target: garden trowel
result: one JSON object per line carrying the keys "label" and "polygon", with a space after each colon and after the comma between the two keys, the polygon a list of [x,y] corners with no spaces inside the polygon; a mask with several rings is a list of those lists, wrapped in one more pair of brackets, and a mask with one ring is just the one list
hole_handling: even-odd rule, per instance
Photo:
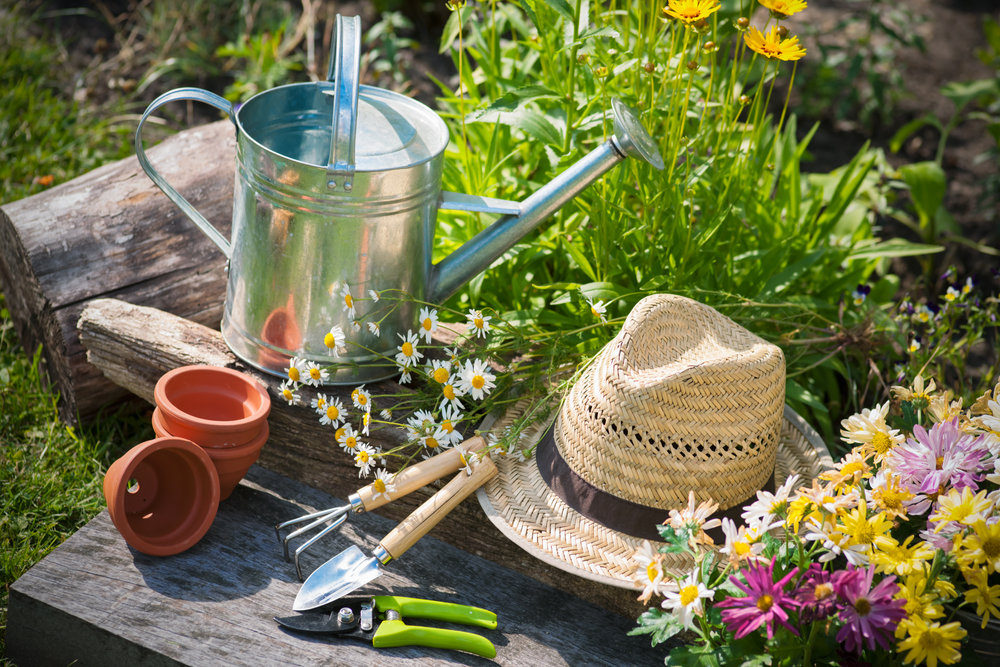
{"label": "garden trowel", "polygon": [[424,503],[385,537],[373,551],[373,556],[367,556],[356,546],[352,546],[321,566],[310,575],[301,588],[293,604],[294,611],[305,611],[319,607],[339,599],[373,580],[381,574],[381,566],[400,556],[421,538],[458,504],[482,485],[498,473],[488,454],[472,466],[466,466],[445,486]]}

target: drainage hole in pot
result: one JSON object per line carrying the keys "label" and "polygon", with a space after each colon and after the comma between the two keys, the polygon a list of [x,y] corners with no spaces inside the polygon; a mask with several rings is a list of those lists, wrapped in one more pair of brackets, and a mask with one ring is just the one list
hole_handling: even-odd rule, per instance
{"label": "drainage hole in pot", "polygon": [[132,478],[128,480],[127,489],[128,493],[133,494],[137,493],[140,489],[138,479]]}

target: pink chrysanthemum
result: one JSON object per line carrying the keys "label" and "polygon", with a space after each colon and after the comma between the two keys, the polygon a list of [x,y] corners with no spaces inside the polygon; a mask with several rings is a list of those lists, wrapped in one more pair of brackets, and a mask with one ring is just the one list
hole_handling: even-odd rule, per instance
{"label": "pink chrysanthemum", "polygon": [[910,514],[923,514],[929,509],[938,495],[949,488],[963,489],[968,486],[977,491],[979,482],[984,479],[985,466],[984,461],[989,455],[986,436],[975,436],[960,432],[957,418],[937,423],[928,431],[919,424],[914,426],[912,437],[892,452],[890,465],[900,477],[903,484],[915,497],[906,503]]}
{"label": "pink chrysanthemum", "polygon": [[837,596],[834,591],[831,581],[831,573],[824,571],[819,563],[812,563],[807,571],[799,587],[795,592],[795,597],[801,605],[800,620],[804,623],[827,618],[834,613]]}
{"label": "pink chrysanthemum", "polygon": [[895,582],[895,576],[887,576],[873,589],[872,584],[875,568],[871,566],[864,568],[850,568],[833,574],[832,583],[839,602],[838,619],[844,624],[836,636],[836,640],[843,643],[845,650],[859,654],[866,643],[870,650],[876,650],[876,643],[884,649],[888,650],[893,639],[893,634],[899,622],[906,618],[905,600],[892,598],[899,589]]}
{"label": "pink chrysanthemum", "polygon": [[736,576],[730,576],[730,581],[748,597],[727,598],[715,606],[723,608],[722,619],[738,640],[765,624],[768,638],[772,638],[775,620],[797,637],[799,632],[788,623],[788,611],[798,607],[799,603],[785,592],[784,587],[799,572],[797,567],[776,583],[773,579],[773,559],[769,564],[757,566],[752,565],[742,572],[746,580],[745,586]]}

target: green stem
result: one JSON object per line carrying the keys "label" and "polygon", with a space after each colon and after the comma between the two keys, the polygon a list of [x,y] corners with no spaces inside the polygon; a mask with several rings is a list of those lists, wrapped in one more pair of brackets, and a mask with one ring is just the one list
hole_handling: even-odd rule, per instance
{"label": "green stem", "polygon": [[575,5],[573,27],[573,39],[574,45],[571,51],[570,59],[569,78],[569,88],[566,97],[566,131],[564,140],[563,151],[564,154],[569,152],[570,148],[572,132],[573,112],[575,105],[574,97],[575,89],[575,70],[577,62],[577,57],[578,47],[575,43],[577,42],[579,34],[581,0],[576,0]]}

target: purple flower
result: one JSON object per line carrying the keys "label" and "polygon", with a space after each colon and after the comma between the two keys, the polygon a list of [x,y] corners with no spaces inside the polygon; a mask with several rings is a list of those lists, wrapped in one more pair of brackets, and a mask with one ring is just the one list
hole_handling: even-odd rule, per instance
{"label": "purple flower", "polygon": [[798,589],[795,593],[795,597],[801,605],[800,620],[804,623],[825,619],[835,611],[836,596],[831,581],[831,573],[824,571],[818,563],[812,563],[806,573]]}
{"label": "purple flower", "polygon": [[977,436],[961,433],[956,418],[935,424],[929,432],[919,424],[914,426],[913,435],[905,444],[896,448],[893,453],[893,468],[900,475],[902,484],[916,497],[907,502],[909,514],[922,514],[927,511],[940,493],[949,488],[961,489],[967,487],[978,490],[978,482],[984,480],[985,460],[990,454],[986,444],[986,436]]}
{"label": "purple flower", "polygon": [[893,639],[893,634],[899,622],[906,618],[905,600],[894,600],[893,596],[898,590],[894,576],[885,577],[873,590],[872,582],[875,571],[874,566],[859,569],[849,565],[849,569],[835,572],[832,578],[832,584],[840,602],[838,618],[844,624],[836,636],[836,641],[843,642],[845,650],[859,654],[866,643],[870,650],[876,650],[876,643],[884,649],[888,650]]}
{"label": "purple flower", "polygon": [[797,567],[776,583],[773,579],[773,558],[769,564],[757,566],[751,565],[743,573],[746,580],[746,586],[735,576],[730,576],[730,581],[748,597],[727,598],[715,606],[723,608],[722,619],[738,640],[766,623],[768,639],[773,638],[773,628],[775,620],[796,636],[800,633],[788,623],[788,610],[798,607],[799,603],[784,591],[784,586],[799,572]]}

